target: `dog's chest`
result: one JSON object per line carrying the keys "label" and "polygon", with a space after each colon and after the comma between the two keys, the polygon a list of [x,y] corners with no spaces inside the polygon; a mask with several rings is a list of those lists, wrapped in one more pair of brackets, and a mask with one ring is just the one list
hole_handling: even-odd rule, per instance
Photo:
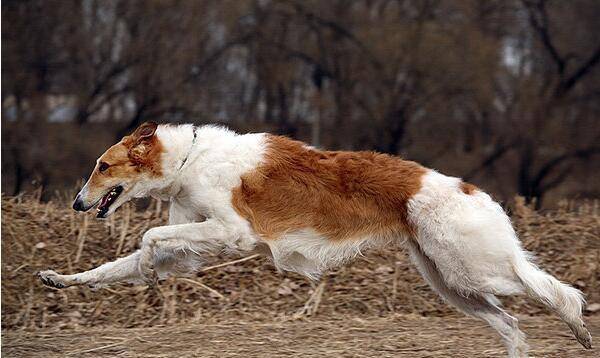
{"label": "dog's chest", "polygon": [[171,225],[178,224],[190,223],[195,222],[201,222],[205,220],[208,215],[207,212],[209,210],[205,208],[201,205],[195,204],[193,205],[185,199],[181,200],[172,199],[170,202],[169,211],[169,222]]}

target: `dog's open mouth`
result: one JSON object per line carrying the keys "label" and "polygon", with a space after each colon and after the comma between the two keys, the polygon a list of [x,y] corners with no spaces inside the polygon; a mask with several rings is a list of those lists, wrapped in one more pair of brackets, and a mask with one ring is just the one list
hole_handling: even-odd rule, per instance
{"label": "dog's open mouth", "polygon": [[123,191],[123,187],[119,185],[110,190],[107,194],[103,196],[97,208],[97,217],[102,218],[106,215],[112,203],[114,203],[118,197]]}

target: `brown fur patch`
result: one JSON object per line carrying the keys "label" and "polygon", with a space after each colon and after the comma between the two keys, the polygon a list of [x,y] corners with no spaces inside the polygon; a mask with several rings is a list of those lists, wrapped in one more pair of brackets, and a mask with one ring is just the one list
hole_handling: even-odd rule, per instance
{"label": "brown fur patch", "polygon": [[156,177],[162,175],[162,168],[160,158],[164,150],[164,148],[159,139],[155,136],[153,136],[149,139],[145,140],[141,143],[136,144],[136,140],[130,136],[123,137],[122,143],[127,149],[128,160],[139,170],[146,170]]}
{"label": "brown fur patch", "polygon": [[156,176],[162,175],[162,169],[160,159],[164,149],[160,141],[155,134],[157,128],[157,124],[153,122],[146,122],[141,125],[129,136],[124,137],[121,142],[128,150],[128,157],[132,164],[136,166],[140,170],[144,169]]}
{"label": "brown fur patch", "polygon": [[460,184],[460,188],[462,192],[468,195],[471,195],[480,189],[476,186],[472,184],[465,182],[461,182]]}
{"label": "brown fur patch", "polygon": [[426,170],[419,164],[384,154],[369,152],[323,151],[306,147],[304,143],[277,136],[269,136],[265,162],[255,170],[243,176],[241,185],[233,190],[232,203],[237,212],[251,222],[255,231],[266,238],[275,239],[287,232],[310,228],[333,240],[347,239],[363,235],[390,235],[412,232],[407,219],[407,201],[421,188],[421,178]]}

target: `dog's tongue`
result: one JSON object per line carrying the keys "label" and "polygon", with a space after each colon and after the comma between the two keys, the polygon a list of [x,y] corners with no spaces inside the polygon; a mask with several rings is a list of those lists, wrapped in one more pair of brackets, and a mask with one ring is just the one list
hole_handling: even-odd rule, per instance
{"label": "dog's tongue", "polygon": [[104,196],[103,196],[100,203],[99,207],[101,207],[105,206],[108,200],[109,195],[108,194]]}

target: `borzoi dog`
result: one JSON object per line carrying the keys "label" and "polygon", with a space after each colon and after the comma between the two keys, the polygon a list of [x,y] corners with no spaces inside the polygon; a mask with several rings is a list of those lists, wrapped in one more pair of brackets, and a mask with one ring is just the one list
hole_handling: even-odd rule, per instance
{"label": "borzoi dog", "polygon": [[501,335],[511,357],[526,356],[527,345],[515,319],[500,307],[496,296],[527,294],[557,313],[584,347],[591,348],[591,337],[582,320],[583,299],[581,292],[537,268],[522,248],[509,219],[501,207],[477,187],[397,157],[371,152],[323,151],[284,137],[267,134],[237,134],[221,127],[145,123],[106,151],[98,160],[90,178],[78,194],[73,205],[74,210],[86,211],[97,204],[97,217],[106,218],[129,199],[149,196],[170,201],[169,225],[152,228],[143,235],[140,249],[133,254],[82,273],[62,275],[50,270],[38,274],[44,284],[59,288],[75,285],[101,286],[121,282],[152,284],[170,274],[193,271],[202,265],[202,254],[227,251],[268,253],[277,268],[297,272],[314,279],[327,269],[353,258],[365,248],[401,242],[407,248],[414,263],[430,286],[449,303],[465,313],[485,321]]}

